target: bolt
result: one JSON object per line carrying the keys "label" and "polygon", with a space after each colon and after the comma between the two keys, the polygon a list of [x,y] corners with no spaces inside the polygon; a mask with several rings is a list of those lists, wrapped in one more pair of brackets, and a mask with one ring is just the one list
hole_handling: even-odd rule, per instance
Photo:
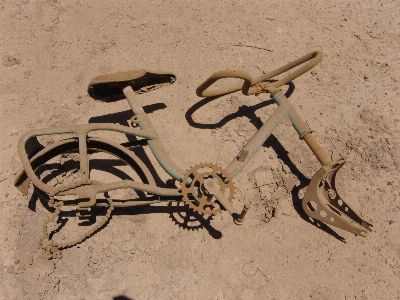
{"label": "bolt", "polygon": [[241,225],[242,224],[247,213],[251,206],[249,203],[247,204],[245,204],[243,209],[240,215],[239,216],[235,221],[235,222],[237,225]]}

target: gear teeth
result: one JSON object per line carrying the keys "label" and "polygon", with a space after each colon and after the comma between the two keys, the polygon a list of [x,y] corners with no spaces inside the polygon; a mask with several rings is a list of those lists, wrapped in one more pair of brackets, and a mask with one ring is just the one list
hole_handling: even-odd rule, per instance
{"label": "gear teeth", "polygon": [[[215,164],[206,162],[207,163],[200,163],[196,164],[190,168],[185,172],[182,182],[186,182],[187,178],[192,174],[195,176],[194,180],[200,181],[200,178],[195,178],[198,176],[210,176],[218,177],[218,180],[222,178],[217,174],[219,173],[227,179],[228,183],[224,184],[224,188],[230,188],[230,193],[228,199],[232,204],[234,198],[235,190],[233,179],[230,174],[225,171],[220,165]],[[222,213],[221,207],[215,209],[205,210],[204,207],[207,203],[200,203],[197,205],[188,199],[188,194],[194,194],[194,186],[187,187],[183,185],[182,188],[182,193],[183,199],[190,209],[195,212],[211,216],[219,214],[217,213]],[[197,170],[201,168],[209,168],[212,170],[202,173],[198,173]]]}

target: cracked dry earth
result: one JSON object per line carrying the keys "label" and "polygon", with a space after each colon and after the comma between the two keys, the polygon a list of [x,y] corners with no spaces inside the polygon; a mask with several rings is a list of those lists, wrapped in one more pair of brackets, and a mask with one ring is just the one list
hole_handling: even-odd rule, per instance
{"label": "cracked dry earth", "polygon": [[[382,299],[400,299],[400,194],[399,184],[400,144],[399,135],[400,3],[396,1],[182,1],[28,1],[0,0],[0,99],[1,103],[0,236],[0,299]],[[374,224],[373,231],[363,238],[334,227],[318,228],[305,218],[300,205],[308,181],[321,165],[292,128],[282,123],[235,180],[236,191],[234,205],[238,208],[249,202],[253,205],[243,226],[236,226],[226,211],[210,219],[191,213],[181,204],[159,204],[147,207],[114,210],[111,219],[98,232],[77,245],[63,250],[61,258],[49,260],[37,245],[42,233],[42,224],[51,214],[30,186],[28,196],[21,194],[13,185],[15,177],[23,169],[16,148],[19,136],[30,129],[93,122],[108,122],[126,124],[132,115],[126,100],[109,103],[95,102],[86,92],[90,79],[101,74],[137,69],[168,71],[177,75],[177,81],[172,85],[138,96],[172,159],[185,170],[199,162],[211,162],[226,167],[275,108],[267,94],[246,97],[239,92],[206,101],[194,95],[196,87],[215,71],[226,69],[244,70],[255,77],[315,50],[324,51],[324,60],[311,71],[296,79],[290,101],[315,132],[316,138],[334,160],[345,157],[348,161],[339,174],[338,185],[343,197],[368,221]],[[61,230],[54,235],[54,239],[67,241],[90,229],[71,214],[63,217]],[[63,168],[78,161],[73,155],[66,155],[52,162],[57,171],[52,179],[56,185],[73,179],[76,173]],[[96,175],[101,179],[125,170],[123,165],[114,164],[106,157],[100,157],[95,162],[106,167]],[[146,149],[139,151],[160,182],[166,182],[169,178]],[[101,133],[106,137],[126,142],[126,136]],[[102,222],[106,215],[100,210],[95,222]],[[43,144],[56,141],[51,137],[39,139]],[[121,195],[129,198],[132,191],[120,191]],[[50,169],[45,169],[43,175],[51,175]]]}

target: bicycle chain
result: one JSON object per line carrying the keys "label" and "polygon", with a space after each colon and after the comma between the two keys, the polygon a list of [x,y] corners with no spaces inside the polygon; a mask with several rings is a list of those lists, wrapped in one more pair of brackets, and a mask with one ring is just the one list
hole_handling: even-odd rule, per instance
{"label": "bicycle chain", "polygon": [[[62,206],[65,205],[63,201],[54,202],[54,196],[51,196],[49,206],[55,208],[55,210],[50,217],[45,220],[42,226],[43,235],[39,242],[39,246],[43,249],[45,253],[50,259],[55,258],[61,258],[61,250],[67,248],[71,247],[80,243],[92,235],[109,221],[112,212],[114,208],[114,204],[110,196],[105,191],[104,195],[109,205],[104,220],[95,225],[89,232],[86,232],[78,236],[74,239],[72,241],[60,243],[55,241],[51,239],[47,229],[49,223],[57,223],[61,210]],[[69,188],[65,187],[57,193],[68,190]],[[77,187],[76,184],[70,184],[69,186],[73,188]],[[92,180],[92,184],[99,183]]]}

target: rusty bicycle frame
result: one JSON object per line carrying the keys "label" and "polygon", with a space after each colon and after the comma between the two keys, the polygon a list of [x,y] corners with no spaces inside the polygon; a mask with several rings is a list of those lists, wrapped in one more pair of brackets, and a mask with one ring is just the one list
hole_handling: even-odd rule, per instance
{"label": "rusty bicycle frame", "polygon": [[[240,224],[250,206],[245,206],[240,215],[233,205],[231,195],[229,199],[223,192],[224,188],[233,190],[229,183],[233,184],[232,180],[246,165],[282,121],[288,117],[300,138],[305,141],[322,165],[320,169],[312,178],[302,202],[304,210],[309,217],[335,226],[364,237],[372,225],[361,218],[340,196],[337,190],[335,181],[337,172],[344,163],[344,159],[333,163],[314,138],[311,129],[296,111],[279,87],[283,86],[311,69],[321,61],[323,54],[319,51],[315,51],[269,73],[253,78],[246,72],[234,70],[217,71],[197,88],[196,94],[201,97],[219,96],[240,90],[245,95],[252,95],[262,93],[270,93],[278,107],[226,168],[217,170],[216,165],[207,166],[216,171],[199,178],[195,168],[189,173],[181,168],[169,157],[150,120],[140,104],[137,94],[145,83],[150,84],[161,80],[166,85],[168,80],[172,83],[175,79],[174,75],[166,73],[152,72],[142,70],[98,76],[90,82],[88,92],[93,98],[105,101],[126,98],[134,114],[131,120],[132,127],[114,124],[92,124],[31,130],[22,135],[18,144],[18,150],[24,169],[17,178],[15,184],[23,193],[27,194],[30,180],[38,190],[48,195],[50,205],[56,208],[56,213],[60,211],[62,205],[67,205],[68,200],[60,201],[55,197],[70,195],[78,195],[78,211],[86,211],[97,204],[96,195],[104,192],[111,208],[107,211],[108,218],[114,206],[131,206],[158,203],[162,199],[152,200],[113,201],[106,195],[110,191],[120,189],[131,189],[143,191],[153,195],[164,196],[182,196],[188,188],[192,198],[184,198],[187,204],[196,210],[207,213],[204,208],[217,202],[232,215],[236,223]],[[181,183],[182,188],[163,188],[156,185],[147,167],[133,152],[117,143],[99,138],[88,137],[88,133],[99,130],[114,131],[141,138],[149,147],[162,168],[173,178]],[[91,180],[90,175],[88,151],[100,150],[113,154],[117,153],[118,157],[141,170],[144,183],[131,180],[122,180],[110,183],[102,183]],[[45,183],[34,172],[52,156],[78,150],[80,159],[80,180],[68,185],[57,187]],[[66,139],[46,147],[32,157],[28,156],[29,140],[38,136],[59,134],[73,133],[78,137]],[[243,79],[243,83],[214,90],[208,89],[219,79],[229,77]],[[271,79],[300,65],[303,65],[280,80],[272,82]],[[190,185],[196,180],[200,182],[198,188]],[[198,199],[202,193],[206,196],[206,200]],[[215,201],[210,201],[211,197],[216,197]],[[211,213],[218,212],[211,209]]]}

